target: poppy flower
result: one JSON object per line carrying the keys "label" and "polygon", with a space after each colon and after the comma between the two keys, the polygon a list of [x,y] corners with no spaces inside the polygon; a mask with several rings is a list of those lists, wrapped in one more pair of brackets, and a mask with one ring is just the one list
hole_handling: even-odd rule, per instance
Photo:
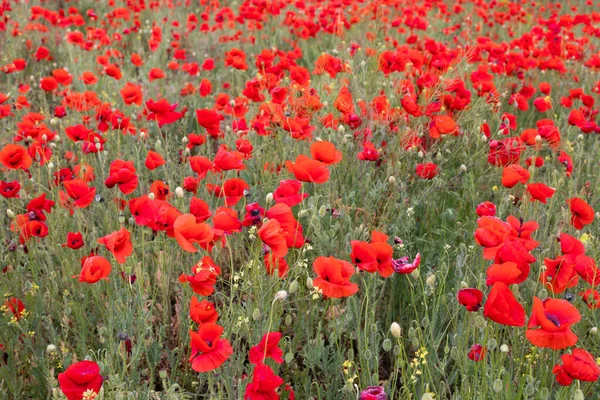
{"label": "poppy flower", "polygon": [[316,160],[314,160],[304,155],[299,155],[294,162],[287,160],[285,163],[286,168],[293,174],[297,180],[305,182],[313,182],[319,184],[327,182],[329,178],[330,174],[326,164]]}
{"label": "poppy flower", "polygon": [[530,264],[536,261],[536,258],[528,252],[528,249],[523,246],[519,241],[509,240],[499,247],[493,259],[495,264],[503,264],[509,262],[513,262],[521,272],[520,276],[514,278],[513,283],[518,284],[526,280],[530,271]]}
{"label": "poppy flower", "polygon": [[265,212],[264,208],[257,203],[251,203],[246,205],[245,209],[246,211],[242,225],[246,227],[257,226],[258,228],[262,227],[262,220]]}
{"label": "poppy flower", "polygon": [[248,65],[246,61],[246,55],[244,51],[236,48],[234,48],[229,51],[225,53],[225,66],[231,66],[236,69],[241,70],[247,70]]}
{"label": "poppy flower", "polygon": [[300,193],[302,185],[301,181],[295,180],[281,180],[279,185],[277,189],[273,192],[273,197],[276,203],[283,203],[291,207],[292,207],[300,203],[309,196],[308,193]]}
{"label": "poppy flower", "polygon": [[9,312],[13,314],[14,318],[18,321],[25,316],[25,311],[26,309],[24,303],[19,299],[15,297],[11,297],[4,302],[3,306],[6,307],[7,313]]}
{"label": "poppy flower", "polygon": [[571,223],[575,229],[581,230],[586,225],[591,224],[594,220],[594,211],[592,207],[583,200],[579,198],[573,198],[566,200],[572,214],[571,219]]}
{"label": "poppy flower", "polygon": [[282,258],[288,253],[288,249],[285,232],[278,221],[274,219],[269,219],[258,231],[259,238],[269,247],[276,258]]}
{"label": "poppy flower", "polygon": [[[89,187],[85,181],[76,179],[62,183],[65,189],[68,196],[74,201],[74,205],[79,208],[85,208],[89,206],[93,201],[95,197],[96,193],[96,187]],[[62,191],[59,193],[63,193]]]}
{"label": "poppy flower", "polygon": [[469,359],[476,362],[483,360],[488,349],[479,344],[473,344],[468,354]]}
{"label": "poppy flower", "polygon": [[367,272],[372,273],[376,271],[378,266],[377,253],[375,248],[370,243],[362,241],[354,240],[351,243],[351,252],[350,257],[353,263],[360,269]]}
{"label": "poppy flower", "polygon": [[195,322],[200,325],[204,324],[215,323],[218,318],[218,313],[215,308],[213,303],[212,303],[207,300],[198,301],[198,299],[194,296],[192,296],[190,306],[190,318]]}
{"label": "poppy flower", "polygon": [[495,216],[496,212],[496,208],[495,204],[488,201],[481,203],[477,206],[476,210],[476,214],[480,217],[487,216]]}
{"label": "poppy flower", "polygon": [[130,256],[133,252],[133,248],[132,243],[130,239],[130,232],[123,228],[121,229],[98,239],[98,243],[104,245],[115,257],[118,263],[122,264],[126,262],[126,258]]}
{"label": "poppy flower", "polygon": [[341,151],[337,150],[334,144],[330,142],[326,141],[318,141],[313,143],[310,147],[310,151],[313,158],[314,159],[321,162],[326,165],[332,165],[337,163],[342,160],[342,155]]}
{"label": "poppy flower", "polygon": [[515,186],[519,182],[523,184],[527,183],[529,179],[530,175],[529,171],[517,164],[512,164],[504,167],[502,174],[502,179],[501,184],[507,188],[511,188]]}
{"label": "poppy flower", "polygon": [[279,347],[279,342],[282,336],[280,332],[269,332],[264,335],[258,345],[252,347],[249,352],[249,359],[252,364],[262,364],[268,358],[272,358],[276,363],[280,364],[284,363],[282,358],[283,352]]}
{"label": "poppy flower", "polygon": [[152,171],[153,170],[165,164],[166,162],[162,156],[158,153],[154,151],[150,150],[149,150],[145,161],[145,165],[147,169]]}
{"label": "poppy flower", "polygon": [[171,105],[166,99],[161,99],[156,102],[152,99],[149,99],[145,104],[149,112],[147,116],[147,120],[154,120],[158,122],[159,127],[176,122],[184,116],[187,112],[187,108],[185,108],[181,111],[175,111],[178,105],[177,103]]}
{"label": "poppy flower", "polygon": [[432,139],[436,139],[443,135],[452,135],[457,136],[459,131],[458,125],[450,116],[446,115],[441,115],[434,117],[430,124],[429,133]]}
{"label": "poppy flower", "polygon": [[280,377],[274,374],[273,370],[265,364],[260,363],[255,366],[252,376],[252,382],[247,385],[244,396],[244,400],[253,400],[257,399],[272,400],[279,399],[280,396],[277,394],[276,389],[284,383],[284,380]]}
{"label": "poppy flower", "polygon": [[572,354],[564,354],[561,356],[562,364],[555,365],[552,371],[556,376],[557,382],[563,386],[569,386],[575,378],[576,379],[581,381],[596,382],[600,376],[600,368],[593,355],[581,348],[573,349]]}
{"label": "poppy flower", "polygon": [[554,194],[556,190],[542,183],[533,183],[527,185],[527,191],[531,197],[532,202],[536,200],[546,204],[548,198],[551,198]]}
{"label": "poppy flower", "polygon": [[233,350],[228,340],[220,338],[223,332],[223,327],[215,324],[206,323],[200,326],[197,332],[190,331],[191,341],[191,354],[189,360],[192,365],[192,369],[197,372],[207,372],[218,368],[233,354]]}
{"label": "poppy flower", "polygon": [[89,71],[85,71],[79,79],[86,85],[93,85],[93,84],[97,83],[98,79],[95,74]]}
{"label": "poppy flower", "polygon": [[0,195],[1,195],[6,198],[20,198],[19,192],[21,188],[20,182],[17,180],[9,182],[6,182],[2,180],[0,182]]}
{"label": "poppy flower", "polygon": [[483,294],[480,290],[473,288],[466,288],[458,291],[457,295],[457,299],[459,303],[465,307],[467,311],[474,312],[479,310],[483,298]]}
{"label": "poppy flower", "polygon": [[133,161],[125,161],[118,159],[111,163],[108,177],[105,181],[105,185],[109,188],[113,188],[116,184],[120,190],[124,195],[131,194],[137,188],[138,182],[138,178]]}
{"label": "poppy flower", "polygon": [[190,202],[190,213],[196,217],[196,222],[199,223],[204,222],[212,216],[212,212],[210,210],[209,206],[206,202],[199,198],[193,197]]}
{"label": "poppy flower", "polygon": [[593,310],[596,309],[600,308],[600,292],[598,292],[598,290],[590,288],[584,292],[580,292],[579,294],[584,302],[588,307],[588,308]]}
{"label": "poppy flower", "polygon": [[556,350],[560,350],[575,345],[579,338],[571,331],[571,326],[580,320],[581,316],[577,309],[572,304],[565,300],[548,298],[543,301],[534,296],[534,302],[531,316],[526,333],[526,337],[533,345],[544,348],[550,348]]}
{"label": "poppy flower", "polygon": [[283,203],[279,203],[272,207],[266,212],[266,216],[270,219],[277,220],[285,236],[288,249],[289,248],[301,248],[305,241],[303,234],[303,226],[296,220],[290,207]]}
{"label": "poppy flower", "polygon": [[227,150],[226,146],[222,145],[218,149],[217,153],[214,158],[213,162],[215,166],[221,170],[225,171],[232,170],[236,170],[240,171],[245,169],[246,167],[243,162],[244,158],[244,154],[240,152],[235,151],[231,152]]}
{"label": "poppy flower", "polygon": [[199,125],[205,128],[208,134],[212,137],[216,139],[221,135],[220,124],[223,119],[224,121],[224,116],[220,114],[213,110],[205,109],[196,110],[196,114],[197,120]]}
{"label": "poppy flower", "polygon": [[216,237],[217,236],[229,235],[235,232],[241,232],[242,223],[238,218],[237,211],[230,208],[224,207],[218,207],[215,211],[213,218],[213,231]]}
{"label": "poppy flower", "polygon": [[330,257],[318,256],[313,263],[313,271],[317,274],[317,278],[313,282],[315,287],[319,288],[325,297],[339,298],[348,297],[354,294],[358,291],[358,285],[350,282],[350,278],[354,273],[354,268],[349,262],[338,259],[331,256]]}
{"label": "poppy flower", "polygon": [[152,81],[164,78],[166,76],[163,70],[159,68],[152,68],[149,72],[148,77],[150,82],[152,82]]}
{"label": "poppy flower", "polygon": [[565,233],[561,233],[558,238],[560,245],[562,254],[570,258],[574,258],[585,253],[585,248],[582,242],[574,237]]}
{"label": "poppy flower", "polygon": [[531,250],[537,247],[539,243],[531,238],[531,234],[535,232],[539,228],[539,224],[535,221],[524,221],[513,216],[508,216],[505,221],[511,226],[511,230],[509,240],[516,241],[523,245],[527,250]]}
{"label": "poppy flower", "polygon": [[277,276],[282,279],[286,277],[288,272],[289,266],[287,262],[284,258],[279,258],[275,257],[272,253],[269,252],[264,255],[263,260],[265,267],[266,272],[271,276],[275,276],[275,270],[277,270]]}
{"label": "poppy flower", "polygon": [[415,173],[421,178],[426,180],[430,180],[434,178],[439,172],[439,170],[436,164],[432,163],[426,163],[422,164],[417,164],[415,168]]}
{"label": "poppy flower", "polygon": [[501,264],[493,264],[487,269],[486,274],[487,274],[486,285],[490,286],[497,282],[501,282],[507,285],[515,284],[518,283],[520,277],[522,272],[518,267],[517,263],[511,262],[506,262]]}
{"label": "poppy flower", "polygon": [[511,231],[511,225],[497,218],[489,216],[485,216],[478,218],[477,223],[478,227],[475,231],[474,235],[477,243],[484,248],[484,258],[488,260],[493,258],[498,250],[507,240]]}
{"label": "poppy flower", "polygon": [[192,214],[183,214],[178,216],[173,225],[174,231],[174,236],[181,247],[188,252],[197,252],[197,250],[192,243],[196,243],[205,250],[212,248],[211,241],[213,240],[214,234],[212,228],[207,223],[198,223],[195,216]]}
{"label": "poppy flower", "polygon": [[523,306],[517,301],[512,292],[507,285],[501,282],[497,282],[492,286],[484,307],[484,316],[500,324],[520,327],[525,324],[525,311]]}
{"label": "poppy flower", "polygon": [[61,390],[68,400],[81,400],[85,398],[90,399],[94,398],[99,392],[103,383],[103,378],[100,374],[100,370],[99,365],[92,361],[84,360],[72,364],[62,373],[58,373],[58,382]]}
{"label": "poppy flower", "polygon": [[[579,255],[574,259],[575,266],[574,268],[576,273],[589,284],[594,287],[600,285],[600,270],[597,268],[595,260],[591,257],[584,255]],[[573,257],[564,257],[568,259]]]}
{"label": "poppy flower", "polygon": [[78,278],[79,282],[85,282],[91,284],[95,283],[102,279],[108,280],[108,276],[109,276],[112,269],[110,262],[106,258],[99,256],[91,255],[93,256],[85,257],[82,261],[82,269],[79,275],[73,277]]}
{"label": "poppy flower", "polygon": [[84,243],[82,234],[79,232],[68,232],[67,234],[66,243],[61,245],[63,246],[61,247],[67,247],[71,249],[78,249],[82,247],[83,247]]}
{"label": "poppy flower", "polygon": [[189,283],[194,293],[204,296],[210,296],[214,291],[214,285],[216,284],[216,280],[221,273],[221,268],[214,263],[213,259],[209,256],[205,256],[191,268],[192,275],[181,274],[178,280],[182,283]]}
{"label": "poppy flower", "polygon": [[128,82],[120,91],[120,93],[126,105],[135,104],[139,106],[142,104],[143,98],[141,87],[132,83]]}
{"label": "poppy flower", "polygon": [[213,170],[214,165],[212,161],[206,157],[202,156],[193,156],[189,158],[190,167],[198,176],[201,179],[205,177],[209,171]]}
{"label": "poppy flower", "polygon": [[21,169],[26,170],[30,168],[33,161],[26,148],[22,146],[14,144],[7,144],[0,151],[0,161],[5,168],[12,169]]}
{"label": "poppy flower", "polygon": [[165,201],[169,199],[173,194],[170,190],[168,186],[161,180],[156,180],[150,185],[149,192],[153,194],[157,200]]}
{"label": "poppy flower", "polygon": [[545,269],[540,273],[540,280],[545,287],[549,289],[553,293],[563,293],[566,289],[571,288],[577,285],[579,281],[579,277],[576,272],[574,263],[562,256],[560,256],[555,259],[544,258]]}

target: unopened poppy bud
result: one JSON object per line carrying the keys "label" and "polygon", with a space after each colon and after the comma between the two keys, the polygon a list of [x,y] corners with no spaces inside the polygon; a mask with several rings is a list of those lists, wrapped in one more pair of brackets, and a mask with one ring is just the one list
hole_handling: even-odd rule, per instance
{"label": "unopened poppy bud", "polygon": [[7,209],[6,212],[6,216],[7,214],[8,218],[13,219],[15,217],[15,213],[10,209]]}
{"label": "unopened poppy bud", "polygon": [[184,150],[184,152],[183,152],[185,156],[189,156],[191,153],[190,149],[186,147]]}
{"label": "unopened poppy bud", "polygon": [[573,395],[573,400],[584,400],[585,398],[583,391],[581,389],[577,389],[575,392],[574,397]]}
{"label": "unopened poppy bud", "polygon": [[229,103],[230,106],[233,107],[236,105],[235,100],[231,100]]}
{"label": "unopened poppy bud", "polygon": [[145,138],[146,134],[143,130],[142,133],[141,131],[139,135],[140,139],[144,140],[143,139]]}
{"label": "unopened poppy bud", "polygon": [[129,224],[132,225],[135,223],[135,219],[134,217],[130,217],[128,220]]}
{"label": "unopened poppy bud", "polygon": [[54,163],[50,162],[49,164],[48,162],[48,166],[47,164],[48,169],[53,169],[55,167]]}
{"label": "unopened poppy bud", "polygon": [[501,380],[500,379],[496,379],[493,383],[492,387],[493,387],[494,392],[498,393],[502,391],[503,389],[503,384]]}
{"label": "unopened poppy bud", "polygon": [[231,133],[232,129],[230,126],[226,126],[225,129],[227,133]]}
{"label": "unopened poppy bud", "polygon": [[297,217],[302,218],[309,214],[309,210],[300,210]]}
{"label": "unopened poppy bud", "polygon": [[95,146],[97,150],[100,150],[102,146],[101,143],[95,143]]}
{"label": "unopened poppy bud", "polygon": [[289,293],[295,293],[298,289],[299,284],[298,283],[295,279],[290,285],[288,289]]}
{"label": "unopened poppy bud", "polygon": [[322,205],[319,209],[318,213],[320,217],[324,217],[326,215],[327,209],[325,205]]}
{"label": "unopened poppy bud", "polygon": [[44,134],[42,135],[42,139],[44,142],[47,141],[47,136],[48,135]]}
{"label": "unopened poppy bud", "polygon": [[461,164],[460,169],[463,172],[467,172],[467,166],[463,164]]}
{"label": "unopened poppy bud", "polygon": [[410,274],[411,277],[415,279],[417,279],[419,277],[420,273],[420,269],[416,268],[418,269],[413,270]]}
{"label": "unopened poppy bud", "polygon": [[126,219],[124,215],[120,215],[118,218],[120,224],[124,224]]}
{"label": "unopened poppy bud", "polygon": [[481,137],[481,141],[484,143],[485,143],[489,140],[488,139],[486,135],[482,135]]}
{"label": "unopened poppy bud", "polygon": [[390,326],[390,333],[396,338],[400,338],[401,336],[402,332],[401,328],[399,324],[395,322],[393,322]]}
{"label": "unopened poppy bud", "polygon": [[391,176],[388,178],[388,182],[391,184],[395,184],[396,183],[396,179],[395,176]]}
{"label": "unopened poppy bud", "polygon": [[392,344],[391,340],[390,340],[386,338],[383,342],[382,346],[384,351],[390,351],[392,348]]}
{"label": "unopened poppy bud", "polygon": [[540,135],[536,135],[535,138],[536,143],[541,143],[543,139],[542,138]]}
{"label": "unopened poppy bud", "polygon": [[426,285],[430,287],[434,287],[436,283],[436,276],[434,275],[430,275],[426,280]]}
{"label": "unopened poppy bud", "polygon": [[423,158],[424,156],[424,155],[423,151],[419,151],[417,154],[419,158]]}
{"label": "unopened poppy bud", "polygon": [[52,118],[50,121],[50,123],[52,126],[56,126],[58,122],[58,121],[56,118]]}
{"label": "unopened poppy bud", "polygon": [[508,353],[509,351],[509,346],[506,344],[502,344],[500,347],[500,351],[504,353]]}
{"label": "unopened poppy bud", "polygon": [[184,196],[184,192],[182,187],[177,187],[175,190],[176,196],[179,198],[183,198]]}
{"label": "unopened poppy bud", "polygon": [[152,191],[150,194],[149,192],[148,198],[151,200],[155,200],[155,195]]}
{"label": "unopened poppy bud", "polygon": [[287,299],[288,293],[288,292],[284,290],[281,290],[277,292],[275,296],[274,301],[284,301]]}
{"label": "unopened poppy bud", "polygon": [[253,320],[256,321],[260,319],[261,317],[261,312],[259,308],[255,308],[253,311],[252,316]]}
{"label": "unopened poppy bud", "polygon": [[265,202],[268,204],[272,203],[273,199],[273,192],[272,194],[271,192],[267,194],[265,198]]}
{"label": "unopened poppy bud", "polygon": [[162,146],[162,142],[159,140],[157,140],[155,144],[155,148],[158,149],[160,149]]}
{"label": "unopened poppy bud", "polygon": [[460,285],[462,290],[463,289],[470,287],[469,286],[465,281],[461,281]]}
{"label": "unopened poppy bud", "polygon": [[343,134],[345,132],[345,128],[344,126],[340,124],[338,127],[338,129],[337,129],[339,133]]}
{"label": "unopened poppy bud", "polygon": [[476,327],[480,329],[484,329],[487,324],[484,317],[480,315],[478,315],[475,319],[474,323]]}
{"label": "unopened poppy bud", "polygon": [[49,344],[47,347],[46,352],[50,354],[56,352],[57,348],[54,344]]}
{"label": "unopened poppy bud", "polygon": [[597,334],[598,332],[598,328],[596,327],[592,327],[589,332],[589,334],[593,336]]}
{"label": "unopened poppy bud", "polygon": [[577,137],[577,138],[579,141],[583,141],[584,140],[584,136],[581,134],[580,133]]}
{"label": "unopened poppy bud", "polygon": [[313,282],[312,278],[308,277],[307,276],[306,282],[306,286],[308,289],[312,289],[313,287]]}
{"label": "unopened poppy bud", "polygon": [[188,143],[188,139],[187,136],[184,136],[181,141],[183,144],[187,144]]}

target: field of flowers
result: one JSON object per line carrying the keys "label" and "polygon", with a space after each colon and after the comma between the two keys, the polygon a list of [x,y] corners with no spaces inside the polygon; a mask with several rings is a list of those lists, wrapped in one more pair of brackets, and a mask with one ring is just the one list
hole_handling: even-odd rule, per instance
{"label": "field of flowers", "polygon": [[362,399],[598,399],[600,368],[600,271],[595,260],[600,256],[600,4],[591,0],[542,1],[432,0],[0,0],[0,319],[0,399]]}

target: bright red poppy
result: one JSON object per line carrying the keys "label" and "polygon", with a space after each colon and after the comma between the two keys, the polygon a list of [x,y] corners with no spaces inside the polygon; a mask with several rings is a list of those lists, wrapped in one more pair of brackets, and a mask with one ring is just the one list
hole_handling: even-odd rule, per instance
{"label": "bright red poppy", "polygon": [[208,323],[200,325],[198,332],[190,331],[191,339],[191,354],[189,360],[192,365],[192,369],[197,372],[207,372],[218,368],[233,354],[233,350],[228,340],[220,338],[223,332],[223,327],[215,324]]}
{"label": "bright red poppy", "polygon": [[358,285],[350,282],[350,278],[354,273],[354,268],[349,262],[338,259],[331,256],[330,257],[318,256],[313,263],[313,269],[317,276],[313,282],[314,286],[320,289],[325,297],[339,298],[348,297],[354,294],[358,291]]}
{"label": "bright red poppy", "polygon": [[572,325],[578,322],[581,318],[579,311],[572,304],[565,300],[548,298],[543,301],[534,296],[534,302],[531,316],[526,333],[526,337],[533,345],[544,348],[550,348],[556,350],[560,350],[575,345],[579,339],[571,329]]}

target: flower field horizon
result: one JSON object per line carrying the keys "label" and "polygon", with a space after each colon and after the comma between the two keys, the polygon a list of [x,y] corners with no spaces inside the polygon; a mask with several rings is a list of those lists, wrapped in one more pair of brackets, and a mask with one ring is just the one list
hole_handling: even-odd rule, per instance
{"label": "flower field horizon", "polygon": [[388,400],[403,399],[598,399],[600,370],[599,291],[600,222],[600,2],[578,0],[564,2],[443,0],[79,0],[0,0],[0,210],[1,226],[0,399],[332,399]]}

